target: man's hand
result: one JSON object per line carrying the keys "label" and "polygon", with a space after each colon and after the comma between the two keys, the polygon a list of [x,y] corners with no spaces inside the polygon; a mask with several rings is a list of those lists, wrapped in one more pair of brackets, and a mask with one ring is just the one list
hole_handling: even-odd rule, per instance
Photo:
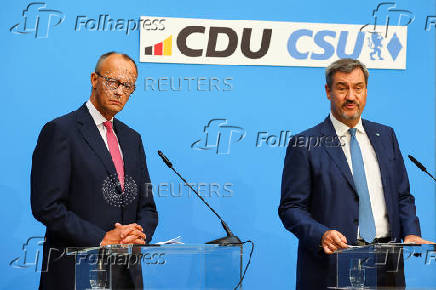
{"label": "man's hand", "polygon": [[333,254],[336,250],[346,248],[348,248],[347,241],[346,237],[338,231],[334,230],[327,230],[323,235],[321,241],[321,245],[323,248],[325,253],[328,254]]}
{"label": "man's hand", "polygon": [[143,232],[143,228],[139,225],[134,223],[127,225],[121,225],[120,223],[116,223],[113,230],[107,232],[102,241],[101,246],[112,244],[145,244],[146,235]]}
{"label": "man's hand", "polygon": [[436,244],[433,242],[422,239],[420,236],[413,235],[406,235],[404,239],[404,243],[408,243],[423,244]]}

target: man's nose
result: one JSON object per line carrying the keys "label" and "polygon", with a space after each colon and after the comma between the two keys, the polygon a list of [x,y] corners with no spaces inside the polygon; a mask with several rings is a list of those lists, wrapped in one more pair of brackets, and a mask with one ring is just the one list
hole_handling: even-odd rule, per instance
{"label": "man's nose", "polygon": [[120,84],[114,91],[114,95],[118,97],[116,98],[120,98],[123,94],[123,86]]}
{"label": "man's nose", "polygon": [[347,92],[347,95],[346,96],[348,100],[352,100],[356,99],[356,92],[352,89],[354,88],[349,88]]}

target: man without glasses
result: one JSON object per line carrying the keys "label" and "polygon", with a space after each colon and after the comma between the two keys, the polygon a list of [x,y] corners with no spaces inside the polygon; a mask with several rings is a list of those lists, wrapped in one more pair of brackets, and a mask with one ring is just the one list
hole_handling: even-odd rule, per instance
{"label": "man without glasses", "polygon": [[[336,265],[333,253],[350,245],[364,245],[370,243],[398,242],[402,240],[406,243],[429,243],[420,237],[421,233],[413,196],[410,194],[409,181],[397,140],[393,128],[360,118],[366,103],[368,78],[369,74],[365,66],[357,60],[349,59],[341,59],[331,64],[326,70],[326,80],[325,91],[330,104],[330,115],[320,124],[297,135],[305,137],[316,136],[333,136],[344,141],[344,146],[320,146],[307,151],[305,147],[288,146],[284,164],[279,215],[286,229],[296,235],[299,240],[297,270],[297,289],[323,289],[336,284]],[[390,286],[401,287],[405,285],[403,268],[398,272],[378,276],[378,286]]]}
{"label": "man without glasses", "polygon": [[[89,100],[77,110],[48,122],[43,128],[39,136],[32,160],[31,185],[31,203],[33,215],[46,226],[46,230],[43,259],[43,268],[48,271],[41,273],[40,289],[74,289],[74,258],[64,254],[65,247],[91,247],[115,244],[144,244],[150,242],[158,222],[158,216],[152,195],[147,186],[150,182],[141,136],[135,131],[113,117],[123,109],[135,89],[137,74],[136,64],[128,55],[110,52],[100,57],[91,76],[92,92]],[[140,268],[120,264],[113,273],[112,289],[132,289],[142,287]]]}

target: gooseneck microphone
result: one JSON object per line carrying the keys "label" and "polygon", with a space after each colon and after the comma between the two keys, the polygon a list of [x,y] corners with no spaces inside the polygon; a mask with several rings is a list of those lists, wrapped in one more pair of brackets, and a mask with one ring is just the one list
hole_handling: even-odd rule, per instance
{"label": "gooseneck microphone", "polygon": [[230,245],[232,244],[241,244],[241,242],[239,238],[233,234],[226,222],[221,217],[208,203],[179,173],[175,170],[172,164],[166,156],[159,150],[158,149],[158,154],[166,165],[175,172],[176,175],[196,194],[198,198],[200,198],[203,202],[217,217],[220,221],[222,226],[226,232],[228,236],[221,238],[205,243],[208,244]]}
{"label": "gooseneck microphone", "polygon": [[429,173],[425,167],[424,167],[422,163],[421,163],[417,160],[411,155],[408,155],[409,159],[421,170],[427,174],[435,181],[436,181],[435,177],[433,177],[433,175]]}

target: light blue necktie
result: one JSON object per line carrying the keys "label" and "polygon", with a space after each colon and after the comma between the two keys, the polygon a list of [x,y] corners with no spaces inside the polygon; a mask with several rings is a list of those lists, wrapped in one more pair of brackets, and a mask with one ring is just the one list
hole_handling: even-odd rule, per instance
{"label": "light blue necktie", "polygon": [[350,147],[351,156],[353,171],[353,178],[355,186],[359,196],[359,232],[361,237],[367,242],[372,242],[376,235],[376,230],[375,223],[372,211],[368,187],[364,168],[364,164],[359,144],[356,138],[356,128],[351,128],[348,130],[351,136]]}

